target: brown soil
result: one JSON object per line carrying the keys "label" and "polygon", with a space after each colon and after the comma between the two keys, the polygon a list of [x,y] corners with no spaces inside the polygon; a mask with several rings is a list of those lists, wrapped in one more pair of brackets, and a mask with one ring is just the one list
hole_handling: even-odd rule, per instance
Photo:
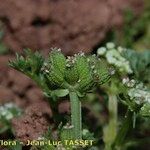
{"label": "brown soil", "polygon": [[89,0],[87,1],[75,0],[27,0],[0,0],[0,16],[5,26],[5,35],[4,40],[6,44],[11,50],[16,51],[22,51],[23,48],[30,48],[34,50],[41,50],[45,53],[48,52],[50,47],[60,47],[65,53],[70,54],[80,51],[90,52],[91,50],[105,38],[107,32],[114,27],[118,28],[122,25],[123,21],[123,10],[126,8],[132,8],[136,14],[142,11],[143,5],[143,0]]}
{"label": "brown soil", "polygon": [[12,124],[13,128],[15,131],[16,138],[21,141],[26,142],[28,140],[34,140],[39,138],[43,136],[43,134],[47,132],[48,128],[50,125],[50,117],[52,117],[52,113],[48,103],[47,103],[43,101],[43,102],[36,103],[32,104],[26,108],[25,112],[26,113],[19,118],[16,118],[12,120]]}

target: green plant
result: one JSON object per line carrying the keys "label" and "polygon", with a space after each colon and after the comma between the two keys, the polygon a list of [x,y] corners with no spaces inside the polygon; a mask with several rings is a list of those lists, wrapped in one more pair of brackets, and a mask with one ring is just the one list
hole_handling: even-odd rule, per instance
{"label": "green plant", "polygon": [[[95,55],[89,56],[85,56],[83,52],[73,55],[75,56],[68,56],[67,58],[61,53],[60,49],[54,48],[50,53],[48,59],[44,59],[38,52],[33,53],[29,50],[25,50],[26,57],[21,56],[17,56],[16,60],[10,62],[10,66],[22,72],[34,80],[43,90],[46,96],[54,100],[50,100],[50,105],[54,108],[56,104],[59,97],[63,97],[69,95],[71,106],[71,124],[69,121],[69,125],[62,127],[61,136],[63,138],[69,135],[68,139],[82,139],[82,130],[81,99],[89,92],[91,92],[104,83],[110,79],[110,73],[102,60],[98,59]],[[56,119],[58,118],[53,118]]]}
{"label": "green plant", "polygon": [[[114,67],[115,71],[114,75],[109,85],[105,84],[105,90],[109,92],[107,92],[109,98],[108,103],[109,114],[110,116],[108,124],[104,128],[104,137],[103,137],[105,144],[105,148],[106,150],[117,149],[121,149],[125,144],[123,145],[124,142],[129,129],[130,129],[133,124],[134,129],[135,128],[136,118],[141,117],[149,117],[150,113],[150,104],[149,79],[150,51],[147,51],[139,53],[132,50],[126,49],[121,47],[117,47],[112,43],[108,43],[107,42],[106,47],[102,47],[98,49],[97,53],[101,59],[103,59],[107,62],[110,67]],[[121,128],[117,135],[118,125],[118,102],[119,100],[125,105],[127,106],[126,118],[125,118]]]}
{"label": "green plant", "polygon": [[[101,94],[107,106],[108,112],[108,120],[102,125],[103,131],[103,138],[105,150],[115,150],[128,149],[129,147],[136,146],[138,139],[131,141],[131,137],[127,138],[127,134],[137,128],[136,122],[141,119],[150,118],[150,85],[149,74],[150,58],[149,60],[150,51],[140,52],[140,53],[126,48],[118,47],[112,43],[107,43],[105,47],[102,47],[97,50],[97,55],[91,55],[85,56],[82,52],[73,56],[66,57],[61,53],[60,49],[52,49],[47,59],[45,59],[37,52],[33,53],[30,49],[25,51],[25,57],[17,55],[16,60],[10,62],[10,66],[24,73],[36,82],[43,90],[45,95],[49,100],[49,102],[53,110],[54,118],[56,125],[59,125],[58,131],[59,133],[59,139],[63,140],[88,139],[92,139],[94,137],[95,141],[98,141],[98,138],[87,130],[85,124],[82,124],[83,120],[81,108],[81,103],[83,104],[87,100],[89,102],[96,98],[97,89],[103,91]],[[56,107],[61,98],[66,96],[70,99],[71,109],[71,119],[67,120],[59,120],[58,114]],[[118,108],[123,105],[124,107],[124,117],[121,119],[118,113]],[[34,149],[55,149],[55,147],[46,145],[43,147],[31,147]],[[61,145],[61,148],[73,150],[72,146]],[[93,106],[92,105],[91,110],[96,111],[100,109],[96,102],[97,107]],[[98,144],[91,147],[91,148],[95,149],[99,148],[99,144]],[[51,137],[43,138],[46,140],[53,138]]]}

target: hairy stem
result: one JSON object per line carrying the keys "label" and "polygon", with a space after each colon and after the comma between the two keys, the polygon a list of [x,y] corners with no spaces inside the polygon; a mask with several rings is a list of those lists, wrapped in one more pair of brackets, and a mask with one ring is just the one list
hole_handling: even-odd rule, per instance
{"label": "hairy stem", "polygon": [[74,127],[73,130],[74,128],[73,133],[74,131],[73,135],[74,133],[74,139],[82,139],[82,124],[81,120],[82,122],[81,117],[81,103],[76,93],[77,92],[70,92],[69,97],[70,95],[71,107],[71,122]]}
{"label": "hairy stem", "polygon": [[117,98],[115,94],[109,93],[108,92],[109,99],[108,104],[109,116],[109,120],[108,127],[107,125],[104,129],[104,138],[105,146],[105,150],[112,150],[112,145],[114,142],[116,137],[117,131]]}

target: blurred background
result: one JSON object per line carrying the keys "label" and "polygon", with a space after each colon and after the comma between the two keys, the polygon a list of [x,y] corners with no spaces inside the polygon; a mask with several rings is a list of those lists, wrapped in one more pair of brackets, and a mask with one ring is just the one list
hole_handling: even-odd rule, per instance
{"label": "blurred background", "polygon": [[[20,73],[8,67],[8,60],[14,59],[16,53],[23,53],[23,49],[28,48],[32,49],[34,51],[39,51],[46,56],[50,50],[51,47],[56,47],[61,48],[65,55],[71,55],[80,51],[84,51],[86,53],[95,53],[98,47],[99,47],[110,41],[125,47],[135,49],[141,51],[146,49],[150,49],[150,0],[87,0],[89,1],[81,0],[0,0],[0,104],[12,101],[14,102],[22,108],[27,109],[29,107],[44,103],[42,92],[37,87],[31,80]],[[59,107],[60,114],[68,109],[68,104],[65,100]],[[40,107],[46,108],[44,104]]]}

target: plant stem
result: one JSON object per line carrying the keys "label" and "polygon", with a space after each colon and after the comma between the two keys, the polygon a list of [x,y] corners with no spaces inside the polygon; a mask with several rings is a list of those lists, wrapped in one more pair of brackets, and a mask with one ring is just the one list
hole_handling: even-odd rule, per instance
{"label": "plant stem", "polygon": [[112,145],[114,142],[116,137],[117,131],[117,108],[118,104],[117,103],[117,99],[116,95],[112,93],[108,93],[109,99],[108,104],[109,116],[109,120],[108,127],[107,125],[104,129],[104,138],[105,146],[105,150],[112,150]]}
{"label": "plant stem", "polygon": [[82,139],[82,124],[81,120],[82,122],[81,117],[81,103],[76,93],[77,92],[72,92],[72,90],[69,94],[71,103],[71,122],[74,127],[73,129],[75,130],[73,130],[74,134],[74,139]]}
{"label": "plant stem", "polygon": [[118,150],[120,150],[124,142],[124,141],[129,129],[130,129],[131,126],[132,128],[132,117],[133,113],[129,111],[127,114],[125,119],[120,130],[119,131],[117,135],[114,143],[114,147]]}

